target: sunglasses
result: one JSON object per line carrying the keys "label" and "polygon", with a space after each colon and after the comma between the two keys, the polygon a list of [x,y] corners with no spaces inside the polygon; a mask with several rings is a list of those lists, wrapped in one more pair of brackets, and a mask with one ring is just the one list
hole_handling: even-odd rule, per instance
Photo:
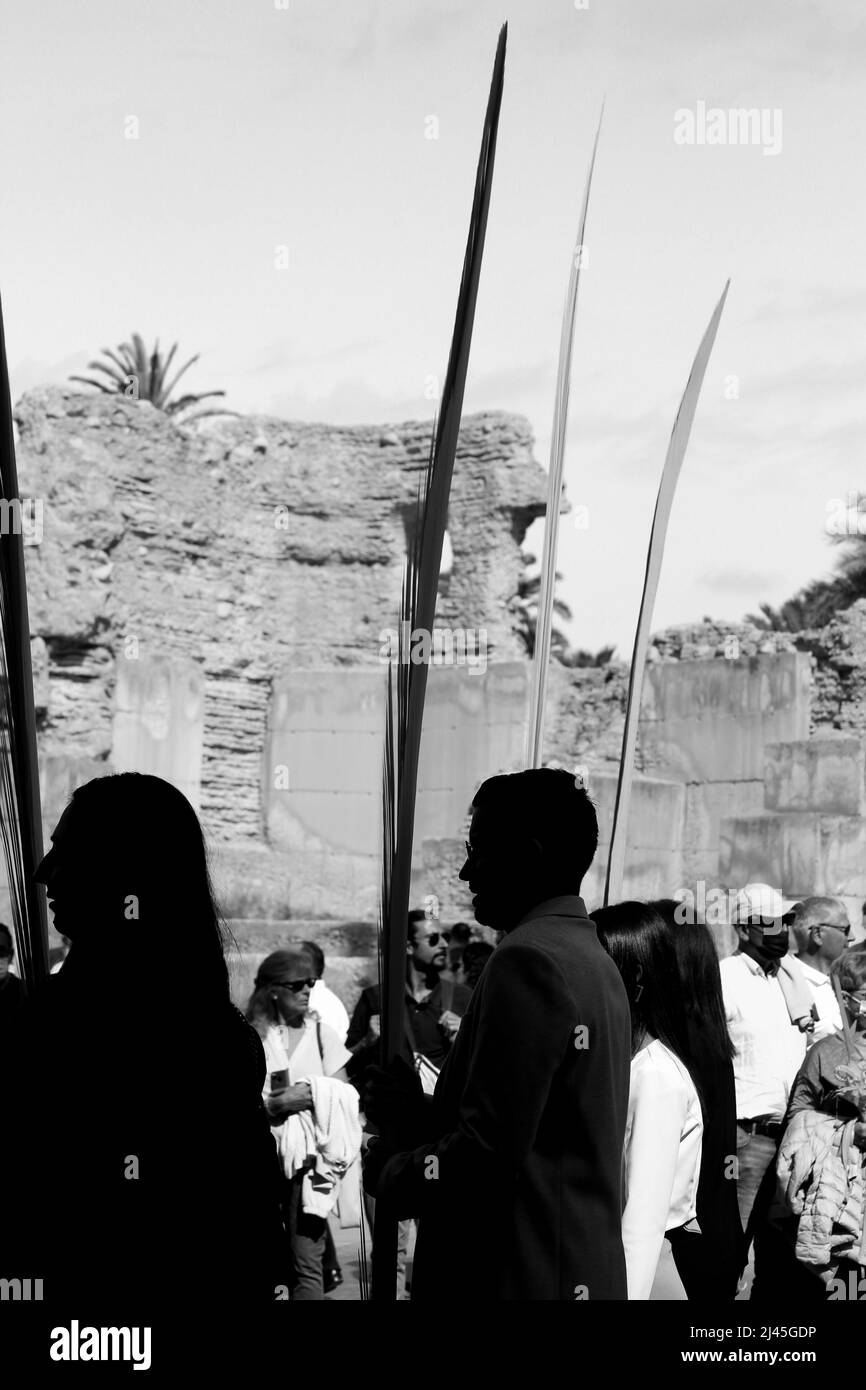
{"label": "sunglasses", "polygon": [[314,978],[298,980],[275,982],[274,987],[277,988],[290,990],[293,994],[298,994],[305,988],[311,990],[318,981]]}
{"label": "sunglasses", "polygon": [[419,945],[423,944],[432,946],[436,946],[440,940],[446,943],[450,940],[450,933],[446,931],[434,931],[418,942]]}

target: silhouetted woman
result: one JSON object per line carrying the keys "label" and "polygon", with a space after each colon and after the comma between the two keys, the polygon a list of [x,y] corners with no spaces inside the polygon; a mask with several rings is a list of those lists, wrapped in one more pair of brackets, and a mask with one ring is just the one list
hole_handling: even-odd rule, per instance
{"label": "silhouetted woman", "polygon": [[[688,1064],[687,1027],[680,993],[675,953],[663,920],[646,903],[625,902],[592,912],[600,940],[618,968],[629,999],[632,1022],[632,1054],[624,1159],[624,1199],[622,1237],[626,1260],[629,1300],[648,1300],[663,1255],[665,1235],[674,1243],[678,1232],[696,1230],[696,1204],[701,1152],[702,1122],[700,1101]],[[665,1269],[666,1280],[674,1272]]]}
{"label": "silhouetted woman", "polygon": [[126,773],[94,780],[79,788],[62,814],[36,878],[46,886],[57,929],[72,942],[62,971],[50,978],[29,1009],[27,1045],[16,1072],[23,1125],[19,1132],[19,1179],[27,1194],[26,1266],[45,1280],[45,1294],[72,1316],[78,1309],[111,1310],[127,1325],[146,1323],[148,1309],[174,1308],[193,1328],[196,1309],[212,1312],[271,1300],[282,1272],[276,1153],[260,1094],[266,1071],[260,1040],[230,1000],[223,934],[212,892],[201,828],[192,806],[176,788],[157,777]]}
{"label": "silhouetted woman", "polygon": [[704,924],[677,921],[684,914],[683,906],[670,898],[648,904],[664,919],[675,949],[688,1033],[689,1060],[701,1095],[704,1127],[697,1207],[701,1236],[686,1233],[672,1241],[673,1256],[690,1300],[733,1301],[742,1269],[743,1232],[738,1208],[735,1158],[737,1150],[736,1103],[733,1063],[734,1048],[728,1032],[722,994],[718,955],[710,930]]}

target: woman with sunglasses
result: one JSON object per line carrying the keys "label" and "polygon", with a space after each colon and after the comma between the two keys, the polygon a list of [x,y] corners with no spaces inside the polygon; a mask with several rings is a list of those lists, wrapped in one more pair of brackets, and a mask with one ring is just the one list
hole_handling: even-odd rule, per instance
{"label": "woman with sunglasses", "polygon": [[[261,1037],[266,1057],[268,1078],[263,1095],[273,1128],[282,1125],[290,1116],[314,1109],[312,1089],[305,1077],[322,1076],[349,1083],[345,1068],[352,1055],[333,1030],[309,1010],[310,994],[318,976],[310,950],[302,944],[292,944],[271,954],[260,964],[245,1016]],[[283,1218],[292,1251],[292,1301],[319,1301],[324,1299],[322,1259],[325,1247],[326,1219],[303,1211],[302,1188],[305,1174],[303,1169],[286,1181],[283,1200]]]}

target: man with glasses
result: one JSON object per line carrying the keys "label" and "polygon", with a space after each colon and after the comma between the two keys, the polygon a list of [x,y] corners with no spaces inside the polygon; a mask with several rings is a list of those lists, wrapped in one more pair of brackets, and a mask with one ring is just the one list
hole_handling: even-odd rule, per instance
{"label": "man with glasses", "polygon": [[[407,951],[407,972],[402,1050],[403,1059],[414,1066],[416,1056],[426,1059],[437,1072],[443,1065],[471,996],[469,988],[442,977],[447,964],[448,935],[429,911],[413,910],[408,913]],[[377,984],[363,990],[355,1009],[345,1043],[355,1055],[347,1068],[349,1077],[362,1092],[368,1069],[379,1061],[380,1012],[380,990]],[[400,1221],[397,1255],[397,1299],[406,1299],[407,1280],[406,1274],[411,1242],[411,1219]]]}
{"label": "man with glasses", "polygon": [[814,896],[797,903],[782,920],[791,929],[800,966],[812,994],[817,1015],[813,1038],[816,1041],[842,1028],[842,1020],[830,977],[831,967],[850,943],[850,925],[847,909],[838,898]]}
{"label": "man with glasses", "polygon": [[[408,916],[406,1006],[404,1025],[403,1054],[406,1061],[413,1062],[413,1054],[421,1054],[438,1070],[443,1065],[472,993],[466,987],[441,978],[446,966],[448,936],[436,919],[422,910],[411,910]],[[362,992],[352,1018],[345,1043],[355,1058],[348,1068],[350,1077],[356,1084],[361,1084],[368,1066],[379,1061],[380,1008],[379,985],[371,985]]]}

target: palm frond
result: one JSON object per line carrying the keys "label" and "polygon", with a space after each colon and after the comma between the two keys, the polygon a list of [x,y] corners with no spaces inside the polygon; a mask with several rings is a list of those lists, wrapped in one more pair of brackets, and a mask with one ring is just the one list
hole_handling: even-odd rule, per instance
{"label": "palm frond", "polygon": [[77,375],[70,375],[68,380],[90,385],[107,394],[118,394],[116,386],[111,386],[101,381],[86,377]]}
{"label": "palm frond", "polygon": [[170,384],[165,388],[163,393],[164,399],[169,398],[181,378],[192,365],[199,360],[200,354],[196,354],[186,362],[178,371]]}
{"label": "palm frond", "polygon": [[[48,975],[48,932],[44,889],[35,883],[34,872],[42,857],[42,834],[36,736],[35,704],[31,661],[23,537],[10,528],[0,536],[0,834],[10,896],[12,923],[21,977],[30,988]],[[14,446],[13,421],[2,312],[0,304],[0,495],[6,503],[20,497]]]}
{"label": "palm frond", "polygon": [[728,280],[698,348],[673,427],[661,479],[651,528],[646,569],[631,666],[621,755],[606,876],[604,902],[621,897],[624,872],[628,815],[633,777],[636,741],[642,684],[654,604],[662,562],[665,539],[676,486],[683,462],[706,369],[715,340],[730,282]]}
{"label": "palm frond", "polygon": [[155,342],[154,350],[150,357],[149,364],[148,389],[148,397],[155,406],[159,405],[158,396],[158,387],[160,368],[159,339],[157,338]]}
{"label": "palm frond", "polygon": [[[110,349],[102,349],[102,354],[115,364],[117,369],[116,378],[124,388],[127,384],[127,380],[134,370],[134,364],[126,357],[119,356]],[[87,365],[94,368],[108,373],[109,369],[97,361]]]}
{"label": "palm frond", "polygon": [[161,364],[159,371],[158,379],[154,386],[154,404],[161,408],[164,406],[166,395],[164,388],[166,377],[178,347],[178,343],[174,342],[165,360]]}
{"label": "palm frond", "polygon": [[545,704],[551,647],[551,631],[561,502],[575,321],[589,198],[604,109],[602,105],[585,185],[577,241],[572,256],[562,322],[550,460],[543,552],[539,588],[539,602],[534,644],[529,723],[527,733],[526,767],[540,767],[542,756]]}
{"label": "palm frond", "polygon": [[[383,778],[383,861],[381,926],[382,988],[380,1011],[383,1060],[387,1063],[397,1055],[403,1041],[407,930],[418,766],[428,668],[427,663],[409,661],[412,631],[433,632],[453,466],[456,454],[487,223],[503,85],[507,26],[501,27],[484,122],[470,222],[448,365],[426,471],[421,483],[412,548],[406,560],[400,618],[396,674],[389,665]],[[393,1301],[396,1275],[396,1216],[379,1200],[373,1252],[373,1297],[378,1301]]]}
{"label": "palm frond", "polygon": [[225,390],[216,390],[202,393],[190,393],[174,401],[169,402],[164,406],[165,413],[172,415],[184,410],[197,403],[215,397],[223,397],[227,394]]}

